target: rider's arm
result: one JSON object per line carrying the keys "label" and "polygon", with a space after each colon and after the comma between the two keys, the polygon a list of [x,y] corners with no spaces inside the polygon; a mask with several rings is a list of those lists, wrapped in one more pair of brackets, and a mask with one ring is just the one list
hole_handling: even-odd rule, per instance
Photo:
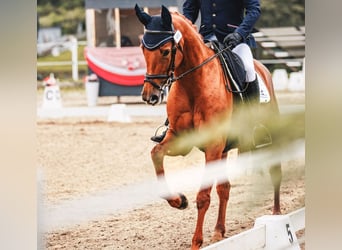
{"label": "rider's arm", "polygon": [[259,0],[243,0],[244,2],[245,12],[245,16],[243,21],[236,30],[243,38],[245,40],[251,32],[261,13],[260,2]]}
{"label": "rider's arm", "polygon": [[199,14],[200,4],[198,0],[186,0],[183,4],[183,15],[193,23],[195,23],[197,19]]}

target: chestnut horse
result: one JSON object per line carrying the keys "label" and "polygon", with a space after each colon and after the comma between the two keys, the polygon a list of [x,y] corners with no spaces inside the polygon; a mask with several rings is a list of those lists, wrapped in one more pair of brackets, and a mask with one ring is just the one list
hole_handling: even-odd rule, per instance
{"label": "chestnut horse", "polygon": [[[187,154],[191,149],[179,151],[171,144],[180,132],[192,129],[199,131],[220,113],[231,119],[233,116],[233,93],[227,90],[226,81],[220,61],[213,50],[206,46],[194,25],[182,15],[177,13],[170,13],[166,7],[162,6],[161,15],[151,16],[136,5],[135,8],[137,17],[145,27],[145,31],[141,46],[146,61],[147,69],[146,76],[142,92],[142,99],[150,105],[154,105],[161,102],[165,89],[170,88],[167,101],[167,114],[169,121],[169,128],[164,139],[152,149],[151,155],[157,177],[161,180],[165,180],[163,161],[165,155],[174,156]],[[203,241],[203,225],[205,214],[209,206],[212,186],[206,186],[198,192],[196,200],[198,212],[198,217],[191,249],[199,249]],[[225,231],[225,224],[226,210],[230,189],[230,183],[228,180],[215,186],[219,197],[219,210],[213,240],[217,241],[223,238]],[[229,149],[225,145],[230,145],[228,135],[222,134],[200,149],[205,153],[205,163],[211,162],[225,158]],[[274,115],[279,115],[278,108],[269,71],[259,62],[255,60],[255,68],[266,84],[270,97],[269,102],[260,104],[265,109],[271,110]],[[274,203],[273,214],[280,214],[279,195],[281,176],[280,163],[271,167],[270,171],[274,188]],[[183,209],[187,207],[188,203],[186,197],[182,194],[171,194],[165,198],[172,207]]]}

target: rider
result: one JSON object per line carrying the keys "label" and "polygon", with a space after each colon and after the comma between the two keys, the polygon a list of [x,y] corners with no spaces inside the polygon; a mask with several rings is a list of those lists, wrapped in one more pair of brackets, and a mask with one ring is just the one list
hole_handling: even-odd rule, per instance
{"label": "rider", "polygon": [[[200,33],[202,35],[205,41],[218,41],[226,46],[229,46],[232,51],[239,55],[244,65],[246,73],[246,90],[245,95],[251,100],[259,101],[259,86],[253,62],[253,56],[250,47],[256,47],[256,43],[251,33],[255,24],[261,13],[259,0],[215,0],[211,1],[191,0],[186,0],[183,4],[183,15],[193,23],[195,23],[200,12],[201,16]],[[156,135],[150,138],[152,141],[161,142],[165,136],[166,132],[165,130],[161,135]],[[168,120],[166,120],[165,125],[168,126]]]}

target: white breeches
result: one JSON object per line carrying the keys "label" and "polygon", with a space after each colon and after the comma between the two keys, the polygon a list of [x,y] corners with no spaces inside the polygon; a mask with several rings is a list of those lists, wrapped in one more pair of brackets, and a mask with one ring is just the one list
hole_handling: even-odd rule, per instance
{"label": "white breeches", "polygon": [[248,45],[244,43],[241,43],[237,45],[232,51],[239,55],[243,62],[246,72],[246,82],[251,82],[255,80],[256,76],[256,74],[253,61],[253,56],[251,50]]}

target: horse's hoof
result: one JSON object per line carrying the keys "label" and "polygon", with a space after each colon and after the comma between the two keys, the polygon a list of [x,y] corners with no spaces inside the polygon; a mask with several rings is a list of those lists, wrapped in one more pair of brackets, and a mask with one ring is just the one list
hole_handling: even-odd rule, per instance
{"label": "horse's hoof", "polygon": [[182,210],[186,208],[187,208],[188,204],[188,200],[187,199],[183,194],[178,194],[178,196],[171,198],[167,199],[167,201],[171,207],[172,207]]}
{"label": "horse's hoof", "polygon": [[180,194],[179,193],[181,200],[181,204],[178,208],[182,210],[188,207],[188,201],[186,197],[184,196],[186,195]]}
{"label": "horse's hoof", "polygon": [[273,210],[272,215],[281,215],[282,214],[280,210]]}
{"label": "horse's hoof", "polygon": [[191,250],[199,250],[203,242],[203,239],[198,239],[200,240],[193,240],[192,243]]}
{"label": "horse's hoof", "polygon": [[222,240],[223,238],[222,232],[215,230],[215,231],[211,239],[211,242],[214,243]]}

